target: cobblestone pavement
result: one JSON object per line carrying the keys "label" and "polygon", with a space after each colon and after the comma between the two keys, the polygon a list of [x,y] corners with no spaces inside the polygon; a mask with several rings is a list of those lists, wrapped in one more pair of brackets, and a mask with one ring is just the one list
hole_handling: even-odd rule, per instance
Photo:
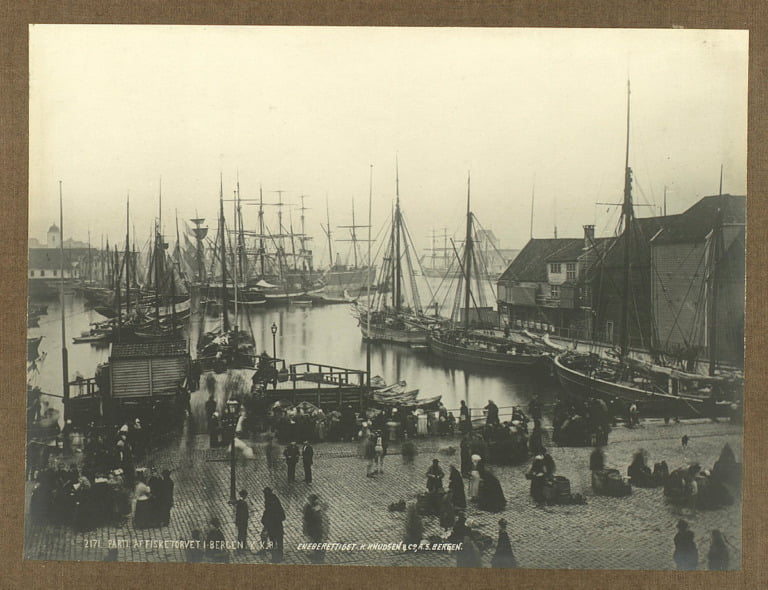
{"label": "cobblestone pavement", "polygon": [[[699,548],[701,567],[705,567],[711,529],[720,529],[731,544],[731,567],[739,568],[741,541],[741,502],[713,511],[684,511],[666,502],[661,489],[633,489],[632,495],[621,499],[593,495],[588,468],[590,448],[550,448],[558,473],[571,479],[572,492],[584,494],[588,504],[537,508],[529,497],[529,482],[523,477],[528,465],[492,468],[500,481],[508,503],[504,512],[493,514],[468,507],[468,520],[474,530],[496,539],[498,518],[506,517],[513,549],[521,568],[674,569],[672,557],[675,524],[681,516],[689,520]],[[316,493],[327,503],[331,523],[329,541],[340,543],[396,543],[403,540],[405,514],[388,512],[388,505],[401,499],[412,501],[425,488],[426,470],[436,456],[446,472],[450,462],[459,462],[458,453],[452,456],[445,451],[451,446],[458,450],[459,438],[426,438],[417,440],[418,454],[412,464],[404,463],[396,443],[390,447],[382,475],[366,478],[366,463],[358,457],[358,443],[317,443],[312,484],[302,483],[301,463],[297,469],[297,483],[288,484],[284,465],[270,472],[263,456],[263,444],[252,442],[256,459],[237,461],[237,488],[250,490],[251,510],[250,541],[259,542],[263,487],[271,486],[285,507],[285,563],[310,563],[309,554],[296,548],[303,541],[301,511],[309,493]],[[27,525],[24,556],[33,560],[102,560],[111,543],[119,542],[118,559],[122,561],[172,562],[185,560],[183,549],[152,546],[151,541],[189,540],[192,529],[205,530],[208,518],[215,516],[221,520],[226,538],[235,541],[234,509],[228,504],[230,475],[227,449],[208,449],[208,436],[189,433],[147,459],[159,469],[170,468],[177,485],[170,527],[138,530],[130,522],[118,527],[104,527],[88,533],[76,533],[70,527]],[[607,465],[625,472],[633,453],[641,447],[648,452],[650,463],[664,459],[672,469],[694,460],[711,469],[724,443],[730,443],[739,461],[742,455],[742,427],[735,425],[694,420],[668,425],[650,419],[632,430],[620,425],[612,433],[606,452]],[[326,564],[455,566],[455,555],[442,552],[328,551]],[[253,550],[231,552],[232,563],[266,563],[270,558]],[[425,536],[441,533],[436,517],[424,517]],[[684,433],[691,437],[687,450],[682,448],[680,440]],[[483,553],[484,566],[490,565],[492,547]]]}

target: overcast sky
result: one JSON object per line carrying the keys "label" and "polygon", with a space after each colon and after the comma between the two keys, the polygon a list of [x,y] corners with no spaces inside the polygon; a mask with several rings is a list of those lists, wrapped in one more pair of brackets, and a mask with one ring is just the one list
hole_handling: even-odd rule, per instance
{"label": "overcast sky", "polygon": [[[255,197],[261,184],[267,201],[276,201],[275,190],[284,190],[284,201],[298,203],[298,195],[307,195],[307,232],[316,235],[318,256],[325,246],[319,223],[324,222],[326,194],[333,225],[349,224],[352,200],[362,223],[367,215],[370,164],[373,168],[374,228],[386,222],[395,193],[395,159],[399,159],[401,202],[417,247],[427,247],[432,228],[461,233],[467,189],[467,172],[471,172],[472,208],[482,225],[496,233],[505,248],[522,248],[530,234],[531,193],[535,190],[534,237],[551,237],[556,223],[559,237],[580,237],[583,224],[595,223],[600,236],[615,230],[618,210],[595,202],[619,202],[623,192],[627,77],[632,85],[630,163],[635,173],[635,201],[660,207],[668,185],[668,213],[681,212],[703,196],[717,193],[721,163],[724,167],[724,192],[746,195],[746,153],[748,36],[746,31],[403,28],[364,28],[35,25],[30,28],[30,237],[44,238],[48,226],[58,219],[58,180],[63,182],[66,237],[98,242],[103,234],[122,242],[125,231],[125,197],[130,191],[132,220],[142,242],[150,235],[161,179],[165,233],[174,233],[172,218],[206,217],[215,226],[221,172],[226,196],[231,197],[238,171],[242,196]],[[255,208],[247,209],[246,225],[256,228]],[[637,213],[646,217],[652,210],[643,206]]]}

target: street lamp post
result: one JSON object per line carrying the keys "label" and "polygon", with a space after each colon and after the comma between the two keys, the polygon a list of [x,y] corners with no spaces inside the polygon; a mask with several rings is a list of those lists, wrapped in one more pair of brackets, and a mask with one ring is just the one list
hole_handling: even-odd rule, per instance
{"label": "street lamp post", "polygon": [[232,439],[230,445],[230,504],[235,506],[236,500],[236,471],[235,448],[236,425],[236,421],[232,427]]}
{"label": "street lamp post", "polygon": [[272,334],[273,346],[273,358],[277,360],[276,351],[276,334],[278,330],[278,327],[275,322],[273,322],[270,329]]}

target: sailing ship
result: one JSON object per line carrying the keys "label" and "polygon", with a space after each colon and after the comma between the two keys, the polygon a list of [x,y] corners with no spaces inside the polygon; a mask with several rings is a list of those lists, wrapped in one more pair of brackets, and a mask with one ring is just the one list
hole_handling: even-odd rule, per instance
{"label": "sailing ship", "polygon": [[198,342],[197,355],[205,368],[211,368],[217,372],[223,372],[228,369],[255,368],[255,356],[254,339],[250,332],[241,330],[238,325],[239,304],[238,299],[238,280],[237,271],[240,252],[239,243],[235,248],[232,266],[234,302],[234,324],[230,323],[228,304],[229,300],[226,237],[227,233],[224,214],[223,182],[220,186],[219,243],[219,254],[221,278],[221,288],[218,294],[220,298],[220,324],[218,329],[201,335]]}
{"label": "sailing ship", "polygon": [[340,252],[337,251],[334,258],[333,242],[329,211],[326,202],[326,225],[322,228],[327,238],[330,264],[329,268],[322,274],[322,279],[325,286],[323,293],[312,298],[313,303],[349,303],[357,299],[367,287],[368,277],[376,275],[376,267],[361,262],[358,243],[366,240],[359,238],[357,230],[370,227],[356,223],[354,200],[352,206],[352,224],[337,226],[338,229],[348,230],[349,238],[336,239],[340,242],[350,242],[350,252],[352,260],[343,261]]}
{"label": "sailing ship", "polygon": [[[431,248],[427,249],[428,254],[423,255],[420,260],[421,272],[423,276],[431,278],[459,278],[461,273],[459,267],[458,260],[453,254],[453,249],[448,247],[448,237],[447,228],[443,228],[443,233],[437,237],[433,229],[431,236]],[[436,247],[436,237],[442,238],[442,247]]]}
{"label": "sailing ship", "polygon": [[[718,304],[716,300],[722,255],[722,218],[719,210],[707,238],[703,300],[693,307],[706,309],[706,345],[709,351],[709,361],[706,374],[700,372],[701,367],[694,357],[687,355],[687,361],[676,364],[666,362],[657,345],[644,350],[630,349],[630,328],[643,329],[642,323],[629,321],[638,280],[631,261],[643,242],[635,236],[642,220],[635,219],[632,194],[632,171],[629,165],[630,111],[629,83],[627,93],[627,132],[625,162],[624,196],[622,208],[622,233],[614,243],[615,258],[622,257],[621,311],[618,338],[619,350],[596,346],[588,352],[569,351],[558,355],[554,360],[555,373],[561,385],[572,394],[645,403],[649,406],[667,412],[695,414],[707,406],[711,412],[740,402],[743,394],[743,374],[738,368],[722,366],[718,360]],[[605,267],[609,252],[597,263],[601,272]],[[651,260],[651,272],[658,275],[654,270]],[[687,293],[685,300],[694,295]]]}
{"label": "sailing ship", "polygon": [[440,323],[429,335],[429,349],[438,358],[455,362],[503,369],[538,365],[548,358],[547,351],[527,335],[508,331],[502,332],[493,329],[493,309],[485,304],[485,291],[480,281],[487,275],[481,253],[475,249],[475,218],[471,210],[470,193],[470,179],[468,175],[467,184],[467,199],[466,232],[462,255],[457,257],[460,273],[450,321]]}
{"label": "sailing ship", "polygon": [[418,346],[427,345],[430,320],[423,312],[411,253],[414,249],[405,222],[400,205],[399,184],[399,171],[396,170],[396,199],[386,252],[377,282],[378,285],[388,285],[383,289],[377,289],[369,306],[358,301],[352,312],[357,316],[364,340],[383,341]]}

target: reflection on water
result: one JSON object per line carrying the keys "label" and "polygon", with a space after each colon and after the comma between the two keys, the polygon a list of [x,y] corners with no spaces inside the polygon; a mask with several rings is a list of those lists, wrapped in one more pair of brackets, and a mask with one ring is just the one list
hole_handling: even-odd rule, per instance
{"label": "reflection on water", "polygon": [[[491,398],[501,407],[526,403],[534,392],[549,398],[557,386],[547,379],[528,373],[458,368],[433,357],[425,350],[416,350],[391,344],[375,343],[371,345],[371,374],[381,376],[389,383],[404,379],[412,389],[420,389],[420,397],[442,395],[446,408],[458,408],[460,400],[465,400],[470,407],[484,407]],[[366,363],[366,345],[362,340],[357,321],[351,314],[350,305],[316,307],[296,305],[255,310],[239,308],[238,325],[253,332],[257,353],[265,351],[272,355],[273,338],[270,328],[274,322],[278,328],[274,342],[277,355],[289,363],[312,362],[364,370]],[[72,343],[71,338],[88,329],[90,323],[104,319],[94,311],[85,309],[83,300],[76,295],[68,295],[65,299],[66,326],[70,378],[78,372],[86,377],[93,376],[97,363],[108,360],[109,348]],[[62,388],[60,304],[51,301],[47,316],[40,317],[40,328],[29,329],[29,336],[44,335],[40,348],[47,356],[33,382],[44,391],[59,394]],[[193,356],[201,329],[210,330],[218,326],[220,319],[195,312],[190,320],[187,336]],[[234,312],[230,311],[230,321],[234,323]]]}

